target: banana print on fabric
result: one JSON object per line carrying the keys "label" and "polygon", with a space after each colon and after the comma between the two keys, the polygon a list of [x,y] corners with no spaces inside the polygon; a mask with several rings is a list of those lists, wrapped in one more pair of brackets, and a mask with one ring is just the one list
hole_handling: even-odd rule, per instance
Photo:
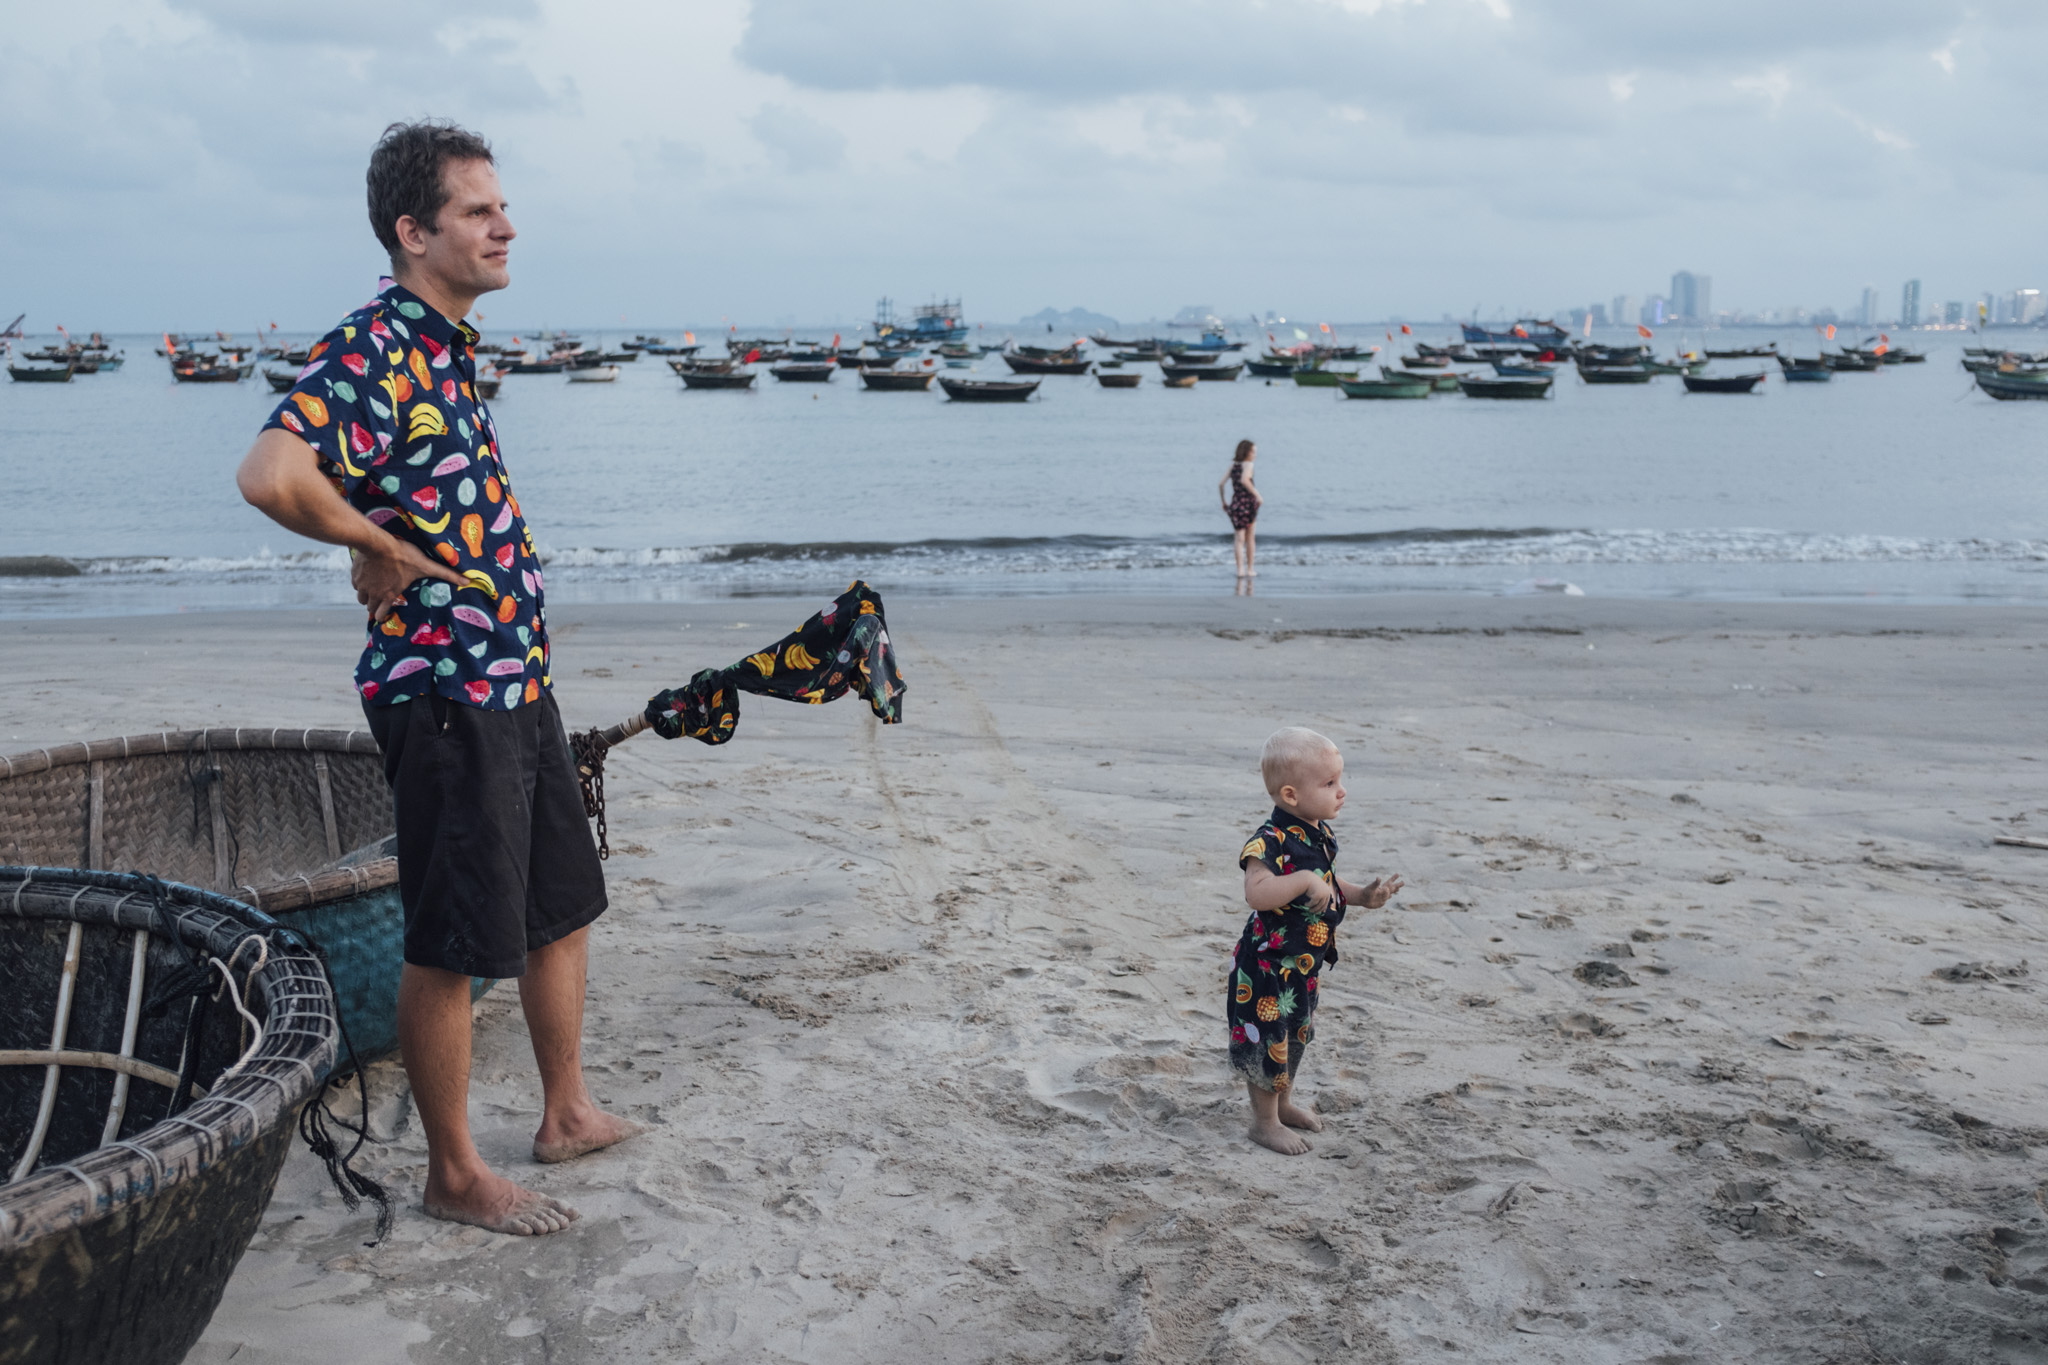
{"label": "banana print on fabric", "polygon": [[290,432],[314,448],[323,471],[354,508],[462,576],[462,587],[429,578],[412,585],[401,608],[381,625],[371,624],[355,678],[361,695],[375,705],[399,704],[428,691],[486,709],[510,709],[535,702],[552,685],[541,566],[512,490],[489,409],[474,396],[476,331],[444,318],[410,291],[387,279],[377,294],[312,348],[308,365],[265,425]]}
{"label": "banana print on fabric", "polygon": [[664,690],[648,702],[645,713],[653,729],[665,738],[692,737],[709,744],[722,744],[732,737],[738,721],[740,691],[819,705],[853,691],[868,701],[874,714],[885,724],[901,722],[905,686],[897,669],[880,597],[862,581],[857,582],[785,638],[725,669],[703,669],[684,687]]}
{"label": "banana print on fabric", "polygon": [[[1232,1067],[1260,1088],[1284,1093],[1290,1089],[1313,1032],[1320,970],[1337,959],[1336,932],[1346,913],[1340,897],[1318,912],[1305,896],[1278,910],[1251,913],[1235,950],[1226,986],[1225,1010]],[[1278,877],[1306,870],[1317,874],[1335,890],[1334,858],[1338,847],[1327,821],[1315,829],[1277,807],[1241,849],[1239,867],[1258,860]]]}

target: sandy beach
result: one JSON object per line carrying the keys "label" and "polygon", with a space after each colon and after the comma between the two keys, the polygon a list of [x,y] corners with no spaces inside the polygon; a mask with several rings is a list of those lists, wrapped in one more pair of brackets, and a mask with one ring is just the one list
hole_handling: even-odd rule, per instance
{"label": "sandy beach", "polygon": [[[260,1365],[392,1362],[1738,1361],[2048,1362],[2048,852],[1993,845],[1997,833],[2048,835],[2048,627],[2029,609],[1414,596],[1304,599],[896,599],[889,611],[910,691],[906,725],[883,729],[854,701],[815,710],[751,698],[729,747],[636,738],[610,764],[611,908],[594,933],[586,1063],[600,1099],[657,1127],[619,1149],[546,1169],[525,1157],[540,1100],[513,988],[480,1001],[472,1117],[487,1157],[584,1213],[568,1234],[526,1241],[430,1221],[416,1207],[426,1154],[395,1063],[374,1066],[370,1169],[403,1199],[393,1236],[374,1248],[300,1149],[194,1361]],[[1264,735],[1283,723],[1315,726],[1344,746],[1351,802],[1336,825],[1348,878],[1398,871],[1410,886],[1385,912],[1351,912],[1300,1090],[1328,1120],[1308,1157],[1284,1159],[1245,1142],[1246,1100],[1224,1065],[1222,973],[1244,916],[1235,853],[1269,807],[1256,768]],[[161,727],[361,724],[347,681],[360,636],[345,611],[0,622],[0,731],[8,750]],[[556,692],[572,726],[614,722],[701,666],[726,663],[796,624],[817,602],[739,601],[556,609]]]}

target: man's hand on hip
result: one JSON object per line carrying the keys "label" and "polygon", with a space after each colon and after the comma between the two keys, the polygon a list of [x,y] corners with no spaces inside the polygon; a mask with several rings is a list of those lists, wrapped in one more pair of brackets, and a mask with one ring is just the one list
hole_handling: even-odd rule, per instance
{"label": "man's hand on hip", "polygon": [[360,603],[369,609],[372,619],[381,622],[402,605],[407,588],[422,578],[435,578],[458,587],[466,586],[468,581],[442,563],[430,558],[411,543],[386,533],[379,537],[381,544],[356,552],[351,565],[351,581]]}

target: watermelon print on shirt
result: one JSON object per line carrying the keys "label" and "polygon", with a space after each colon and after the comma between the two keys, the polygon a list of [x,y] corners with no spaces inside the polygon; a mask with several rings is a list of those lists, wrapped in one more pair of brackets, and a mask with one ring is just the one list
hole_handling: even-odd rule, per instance
{"label": "watermelon print on shirt", "polygon": [[505,471],[494,424],[475,392],[474,329],[449,321],[402,286],[385,279],[378,295],[314,345],[299,380],[265,425],[298,435],[316,450],[324,472],[348,501],[372,521],[449,566],[468,581],[461,589],[437,579],[421,579],[407,588],[403,604],[382,623],[372,623],[355,678],[359,692],[373,705],[397,704],[431,692],[488,710],[510,709],[535,701],[551,684],[541,567]]}

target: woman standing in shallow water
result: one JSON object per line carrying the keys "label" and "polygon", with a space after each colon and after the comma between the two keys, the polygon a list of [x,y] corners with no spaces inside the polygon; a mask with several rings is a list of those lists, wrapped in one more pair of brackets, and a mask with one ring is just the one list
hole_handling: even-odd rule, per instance
{"label": "woman standing in shallow water", "polygon": [[1234,556],[1238,578],[1255,576],[1255,521],[1264,500],[1253,485],[1253,465],[1257,448],[1250,439],[1238,442],[1230,468],[1219,485],[1219,494],[1234,531]]}

